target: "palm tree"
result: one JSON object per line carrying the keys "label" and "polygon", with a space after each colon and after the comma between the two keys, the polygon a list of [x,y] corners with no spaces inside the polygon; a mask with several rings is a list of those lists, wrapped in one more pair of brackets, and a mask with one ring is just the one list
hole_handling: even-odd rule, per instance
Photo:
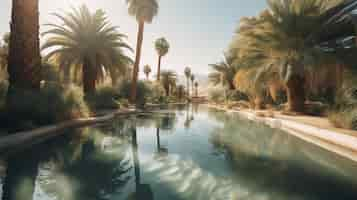
{"label": "palm tree", "polygon": [[224,55],[224,61],[218,62],[220,63],[212,64],[210,65],[214,71],[209,74],[209,80],[215,85],[223,85],[224,87],[228,87],[229,90],[234,90],[235,88],[233,83],[235,74],[236,74],[238,70],[236,69],[238,68],[233,65],[234,60],[234,56],[230,56]]}
{"label": "palm tree", "polygon": [[150,65],[145,65],[144,68],[144,72],[146,76],[147,80],[149,80],[149,76],[152,70],[151,69]]}
{"label": "palm tree", "polygon": [[307,42],[308,37],[320,24],[319,16],[326,11],[328,2],[317,0],[288,0],[284,1],[276,0],[268,0],[269,9],[262,12],[259,17],[251,18],[246,18],[241,21],[240,28],[238,32],[238,44],[245,44],[239,46],[239,58],[243,61],[244,65],[251,67],[259,67],[255,80],[259,82],[261,76],[272,77],[269,72],[280,74],[281,81],[283,81],[286,88],[288,100],[288,110],[296,112],[300,112],[304,111],[305,100],[306,92],[304,87],[306,70],[311,66],[320,66],[329,62],[333,61],[332,56],[327,57]]}
{"label": "palm tree", "polygon": [[191,69],[188,67],[186,67],[184,71],[185,76],[187,81],[187,97],[191,96],[190,95],[190,90],[189,83],[191,75]]}
{"label": "palm tree", "polygon": [[40,83],[41,79],[38,75],[40,71],[41,61],[39,42],[39,9],[38,0],[29,0],[25,1],[21,0],[12,0],[12,16],[10,30],[11,28],[8,62],[9,83],[10,83],[8,94],[8,103],[10,103],[12,94],[14,89],[31,89],[40,90]]}
{"label": "palm tree", "polygon": [[183,97],[185,92],[185,89],[183,85],[179,85],[177,88],[177,96],[179,100],[182,100]]}
{"label": "palm tree", "polygon": [[194,85],[195,85],[195,92],[197,98],[198,96],[198,87],[199,85],[197,81],[196,81]]}
{"label": "palm tree", "polygon": [[168,96],[170,95],[170,90],[176,86],[177,76],[175,72],[168,70],[164,70],[166,71],[162,71],[161,76],[161,80],[160,80],[163,87],[165,91],[167,97]]}
{"label": "palm tree", "polygon": [[160,81],[161,61],[163,56],[164,56],[168,53],[170,46],[168,42],[165,38],[160,38],[156,40],[155,44],[155,48],[158,54],[158,68],[157,77],[157,81]]}
{"label": "palm tree", "polygon": [[192,96],[194,93],[194,86],[195,76],[193,73],[190,77],[191,83],[192,94],[191,92]]}
{"label": "palm tree", "polygon": [[138,32],[137,39],[136,56],[134,66],[132,79],[131,94],[131,99],[130,99],[132,103],[136,101],[137,85],[139,68],[141,56],[141,52],[143,40],[144,28],[144,24],[147,23],[151,23],[154,17],[157,15],[159,6],[157,1],[155,0],[126,0],[126,1],[128,5],[128,11],[131,16],[135,17],[138,23]]}
{"label": "palm tree", "polygon": [[111,75],[113,84],[116,82],[116,78],[120,75],[124,75],[132,61],[123,51],[131,49],[128,44],[124,41],[125,35],[117,32],[117,28],[111,25],[107,18],[103,10],[97,10],[93,13],[84,5],[77,9],[73,8],[72,12],[63,15],[57,14],[53,14],[63,22],[63,25],[49,24],[50,29],[42,34],[51,36],[42,47],[43,50],[51,49],[44,60],[54,59],[58,62],[62,69],[68,73],[72,70],[75,76],[81,73],[84,93],[89,94],[94,93],[96,88],[96,81],[102,79],[106,73]]}

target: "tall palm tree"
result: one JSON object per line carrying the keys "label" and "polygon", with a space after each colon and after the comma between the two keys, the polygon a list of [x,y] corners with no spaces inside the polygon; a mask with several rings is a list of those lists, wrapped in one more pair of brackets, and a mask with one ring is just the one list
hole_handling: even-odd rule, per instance
{"label": "tall palm tree", "polygon": [[41,79],[38,75],[40,71],[41,61],[39,42],[39,4],[38,0],[12,0],[12,11],[11,24],[10,28],[11,30],[9,50],[8,61],[9,82],[10,84],[8,92],[8,104],[11,99],[13,89],[31,89],[40,90],[40,83]]}
{"label": "tall palm tree", "polygon": [[144,68],[144,72],[146,76],[147,80],[149,80],[149,76],[152,71],[150,65],[145,65]]}
{"label": "tall palm tree", "polygon": [[156,40],[155,44],[155,48],[158,54],[158,68],[157,77],[157,81],[160,81],[161,63],[162,57],[163,57],[168,53],[170,46],[168,42],[165,38],[160,38]]}
{"label": "tall palm tree", "polygon": [[138,33],[137,38],[136,55],[133,72],[132,80],[131,93],[131,97],[130,99],[132,103],[135,102],[137,93],[137,85],[139,68],[141,56],[141,52],[143,40],[144,28],[144,24],[147,23],[151,23],[154,17],[157,15],[159,6],[157,0],[126,0],[126,1],[128,5],[128,11],[131,16],[135,17],[138,23]]}
{"label": "tall palm tree", "polygon": [[167,97],[168,96],[170,95],[170,90],[176,86],[177,78],[177,76],[175,72],[168,70],[163,70],[161,74],[161,79],[160,81],[165,91]]}
{"label": "tall palm tree", "polygon": [[199,83],[196,81],[194,85],[195,85],[195,96],[198,97],[198,89]]}
{"label": "tall palm tree", "polygon": [[194,87],[195,75],[193,74],[192,73],[190,77],[191,83],[191,87],[192,91],[191,89],[192,92],[191,93],[193,97],[194,91]]}
{"label": "tall palm tree", "polygon": [[190,95],[190,88],[189,84],[191,75],[191,69],[188,67],[186,67],[184,71],[185,77],[186,77],[187,85],[187,97],[191,96]]}
{"label": "tall palm tree", "polygon": [[63,15],[59,14],[53,14],[63,22],[63,25],[49,24],[50,29],[43,34],[50,36],[42,47],[43,50],[51,49],[45,58],[46,60],[53,59],[57,59],[60,66],[68,72],[72,70],[74,74],[82,74],[83,89],[85,94],[94,93],[96,88],[96,81],[100,80],[107,72],[111,75],[113,84],[116,82],[116,77],[120,75],[124,75],[132,61],[129,57],[125,55],[125,50],[131,50],[128,44],[124,41],[125,35],[117,32],[117,28],[111,25],[107,18],[103,10],[97,10],[93,13],[84,5],[77,9],[73,8],[71,13],[67,13]]}

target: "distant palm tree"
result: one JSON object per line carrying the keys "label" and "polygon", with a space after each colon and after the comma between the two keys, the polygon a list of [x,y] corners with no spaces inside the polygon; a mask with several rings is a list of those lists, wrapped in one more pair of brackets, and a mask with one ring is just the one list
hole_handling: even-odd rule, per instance
{"label": "distant palm tree", "polygon": [[191,86],[192,92],[191,94],[193,95],[194,93],[194,86],[195,76],[193,73],[190,78],[191,82]]}
{"label": "distant palm tree", "polygon": [[179,100],[182,100],[183,97],[185,92],[185,89],[183,85],[179,85],[177,88],[177,96]]}
{"label": "distant palm tree", "polygon": [[158,54],[158,68],[157,77],[157,81],[160,81],[161,61],[162,57],[166,55],[168,53],[170,46],[168,42],[165,38],[160,38],[156,40],[155,45],[156,50]]}
{"label": "distant palm tree", "polygon": [[196,81],[194,85],[195,85],[195,92],[197,98],[198,96],[198,87],[199,85],[197,81]]}
{"label": "distant palm tree", "polygon": [[191,96],[190,95],[190,89],[189,85],[191,74],[191,69],[188,67],[186,67],[184,72],[185,74],[185,75],[187,82],[187,97]]}
{"label": "distant palm tree", "polygon": [[39,42],[39,4],[38,0],[12,0],[12,10],[10,42],[8,60],[8,69],[10,86],[8,92],[8,103],[10,103],[13,89],[31,89],[40,90],[40,83],[41,79],[39,75],[41,66],[41,60]]}
{"label": "distant palm tree", "polygon": [[147,80],[149,80],[149,76],[152,71],[150,65],[145,65],[144,68],[144,72],[146,76]]}
{"label": "distant palm tree", "polygon": [[52,28],[44,33],[44,35],[50,35],[49,39],[45,42],[41,49],[45,50],[50,49],[50,53],[45,58],[46,60],[53,59],[57,59],[58,63],[68,72],[73,68],[74,74],[78,74],[82,72],[83,89],[86,94],[94,93],[96,88],[96,82],[104,77],[105,72],[109,73],[112,78],[112,82],[115,83],[118,76],[123,75],[128,71],[128,67],[132,62],[131,58],[125,55],[124,50],[131,50],[128,44],[124,41],[125,35],[117,32],[116,27],[112,26],[108,20],[104,11],[98,10],[93,13],[84,5],[77,9],[73,8],[72,12],[64,15],[53,14],[63,22],[63,25],[51,24],[47,25]]}
{"label": "distant palm tree", "polygon": [[168,96],[170,95],[170,90],[176,86],[177,78],[177,76],[175,72],[168,70],[164,70],[166,71],[162,71],[161,75],[161,79],[160,81],[165,91],[167,97]]}
{"label": "distant palm tree", "polygon": [[227,86],[229,90],[234,90],[235,88],[233,83],[235,74],[236,74],[238,70],[237,69],[233,64],[234,58],[231,56],[224,55],[224,61],[219,62],[219,63],[209,65],[213,68],[214,72],[209,73],[209,80],[215,85],[220,85]]}
{"label": "distant palm tree", "polygon": [[135,17],[138,23],[138,33],[137,40],[136,55],[133,72],[132,80],[131,93],[131,97],[130,99],[132,103],[135,102],[137,93],[137,85],[139,68],[141,56],[141,52],[143,40],[144,28],[144,24],[147,23],[151,23],[154,17],[157,15],[159,6],[157,0],[126,0],[126,1],[128,5],[128,11],[131,16]]}

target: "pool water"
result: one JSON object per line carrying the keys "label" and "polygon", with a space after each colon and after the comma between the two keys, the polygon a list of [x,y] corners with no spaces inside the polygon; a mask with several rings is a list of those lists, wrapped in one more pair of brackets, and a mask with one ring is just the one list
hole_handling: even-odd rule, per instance
{"label": "pool water", "polygon": [[43,144],[28,148],[20,148],[10,154],[1,155],[0,169],[1,199],[8,200],[126,200],[133,199],[148,200],[152,199],[161,200],[287,200],[353,200],[357,199],[357,164],[278,130],[240,118],[237,114],[221,112],[202,105],[193,105],[160,109],[153,113],[116,119],[107,123],[69,131],[66,135]]}

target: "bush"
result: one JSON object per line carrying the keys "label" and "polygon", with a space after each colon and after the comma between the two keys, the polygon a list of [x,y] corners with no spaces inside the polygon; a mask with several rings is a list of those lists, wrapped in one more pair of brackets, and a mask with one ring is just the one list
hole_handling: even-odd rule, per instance
{"label": "bush", "polygon": [[235,90],[231,90],[227,92],[227,98],[231,101],[248,101],[248,96],[245,94],[239,91]]}
{"label": "bush", "polygon": [[220,103],[225,101],[224,92],[225,91],[221,88],[212,88],[211,90],[210,88],[209,95],[209,100],[214,102],[216,103]]}
{"label": "bush", "polygon": [[330,121],[335,127],[340,128],[350,129],[357,130],[357,106],[355,106],[348,108],[349,107],[333,110],[328,113],[328,117]]}
{"label": "bush", "polygon": [[340,128],[352,129],[357,130],[357,90],[353,88],[349,89],[344,90],[337,95],[337,100],[336,104],[328,113],[328,117],[331,123],[337,127]]}
{"label": "bush", "polygon": [[111,109],[117,109],[121,106],[120,105],[119,101],[120,97],[118,90],[110,86],[105,86],[97,89],[95,94],[87,96],[86,99],[89,105],[92,110]]}
{"label": "bush", "polygon": [[0,107],[2,107],[4,105],[6,97],[8,85],[8,82],[6,81],[0,81]]}
{"label": "bush", "polygon": [[[148,98],[149,98],[151,92],[149,87],[145,82],[141,81],[139,81],[137,85],[137,91],[136,106],[140,107],[144,107]],[[120,84],[119,82],[118,93],[119,91],[119,97],[123,99],[130,99],[131,91],[131,82],[127,80],[123,80]]]}
{"label": "bush", "polygon": [[85,101],[84,100],[82,90],[76,87],[64,88],[58,85],[52,84],[47,84],[42,87],[40,91],[36,91],[13,90],[10,100],[10,104],[5,110],[4,120],[8,122],[9,128],[16,128],[16,130],[20,130],[24,128],[29,128],[33,126],[52,124],[53,123],[77,118],[89,116],[89,110]]}

